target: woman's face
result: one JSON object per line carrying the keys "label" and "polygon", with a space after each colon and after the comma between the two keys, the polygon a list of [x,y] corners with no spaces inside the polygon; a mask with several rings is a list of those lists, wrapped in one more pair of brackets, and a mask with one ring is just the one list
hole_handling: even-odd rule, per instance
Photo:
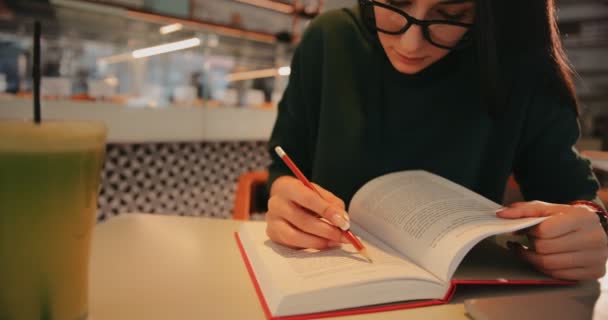
{"label": "woman's face", "polygon": [[[437,47],[425,39],[420,25],[412,25],[404,34],[394,35],[378,32],[379,39],[393,67],[400,72],[406,74],[416,74],[447,55],[449,50]],[[473,23],[474,17],[474,0],[379,0],[382,2],[398,8],[415,18],[419,20],[433,20],[454,21],[466,23]],[[456,44],[466,32],[466,28],[454,28],[444,25],[436,25],[436,29],[429,32],[434,39],[448,43]],[[377,26],[384,25],[389,26],[404,25],[405,19],[400,15],[388,10],[376,8],[374,12]]]}

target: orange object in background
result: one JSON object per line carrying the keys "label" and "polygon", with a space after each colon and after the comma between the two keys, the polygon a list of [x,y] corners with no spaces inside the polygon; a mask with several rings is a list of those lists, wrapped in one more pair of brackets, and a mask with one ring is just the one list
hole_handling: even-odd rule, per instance
{"label": "orange object in background", "polygon": [[71,100],[76,101],[96,101],[96,99],[92,97],[85,93],[81,93],[81,94],[72,95],[70,98]]}
{"label": "orange object in background", "polygon": [[265,188],[265,185],[268,179],[269,174],[267,170],[259,170],[257,171],[251,171],[241,174],[238,180],[236,189],[233,213],[233,219],[242,220],[248,220],[253,209],[262,206],[258,204],[257,190],[260,188]]}
{"label": "orange object in background", "polygon": [[16,97],[27,98],[32,98],[32,92],[28,91],[20,91],[15,94]]}
{"label": "orange object in background", "polygon": [[270,109],[274,108],[274,104],[270,102],[266,102],[262,103],[259,107],[265,109]]}
{"label": "orange object in background", "polygon": [[504,194],[503,197],[503,205],[507,206],[513,203],[517,202],[524,201],[524,199],[520,191],[519,186],[513,175],[510,175],[507,181]]}

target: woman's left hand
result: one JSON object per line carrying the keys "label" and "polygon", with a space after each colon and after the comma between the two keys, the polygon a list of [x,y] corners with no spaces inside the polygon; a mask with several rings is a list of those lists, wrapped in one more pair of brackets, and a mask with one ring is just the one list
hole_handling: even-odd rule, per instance
{"label": "woman's left hand", "polygon": [[551,216],[549,218],[537,225],[526,230],[527,235],[530,241],[530,249],[516,243],[513,248],[527,261],[540,271],[555,278],[574,280],[596,279],[602,277],[606,271],[606,263],[608,256],[608,238],[600,223],[599,218],[593,209],[588,206],[555,204],[537,201],[516,203],[496,213],[500,217],[510,219],[532,217]]}

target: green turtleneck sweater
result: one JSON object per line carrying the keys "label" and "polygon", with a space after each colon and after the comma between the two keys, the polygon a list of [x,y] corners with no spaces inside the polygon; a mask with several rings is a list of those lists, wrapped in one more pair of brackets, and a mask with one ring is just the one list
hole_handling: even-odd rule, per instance
{"label": "green turtleneck sweater", "polygon": [[268,146],[273,160],[270,169],[269,187],[278,176],[292,174],[272,150],[276,145],[281,145],[308,178],[341,197],[348,205],[356,190],[369,180],[385,173],[410,169],[423,169],[452,180],[496,202],[501,203],[508,175],[514,174],[526,199],[562,203],[580,199],[594,199],[598,186],[588,161],[580,157],[573,147],[579,136],[579,126],[575,107],[558,98],[545,82],[541,69],[528,66],[513,67],[514,80],[509,87],[507,109],[492,118],[481,103],[475,64],[469,49],[453,52],[416,75],[401,74],[393,68],[374,34],[365,28],[356,9],[343,9],[323,14],[311,23],[293,57],[289,84],[279,105],[278,117]]}

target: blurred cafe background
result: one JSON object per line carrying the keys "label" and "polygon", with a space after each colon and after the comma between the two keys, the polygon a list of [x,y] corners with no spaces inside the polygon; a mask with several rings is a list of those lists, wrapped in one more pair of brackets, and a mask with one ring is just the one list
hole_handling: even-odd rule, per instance
{"label": "blurred cafe background", "polygon": [[[143,212],[230,218],[238,201],[246,201],[252,212],[263,211],[263,207],[252,198],[236,199],[238,184],[256,181],[252,171],[263,170],[269,161],[265,145],[276,116],[276,106],[287,83],[291,57],[301,35],[311,20],[324,11],[357,4],[352,0],[0,0],[0,118],[27,118],[31,112],[31,69],[33,21],[42,21],[42,76],[43,118],[102,120],[110,130],[99,205],[98,221],[103,221],[115,215],[128,212]],[[582,105],[582,134],[579,150],[608,150],[608,0],[557,0],[560,29],[568,55],[578,74],[576,83]]]}

